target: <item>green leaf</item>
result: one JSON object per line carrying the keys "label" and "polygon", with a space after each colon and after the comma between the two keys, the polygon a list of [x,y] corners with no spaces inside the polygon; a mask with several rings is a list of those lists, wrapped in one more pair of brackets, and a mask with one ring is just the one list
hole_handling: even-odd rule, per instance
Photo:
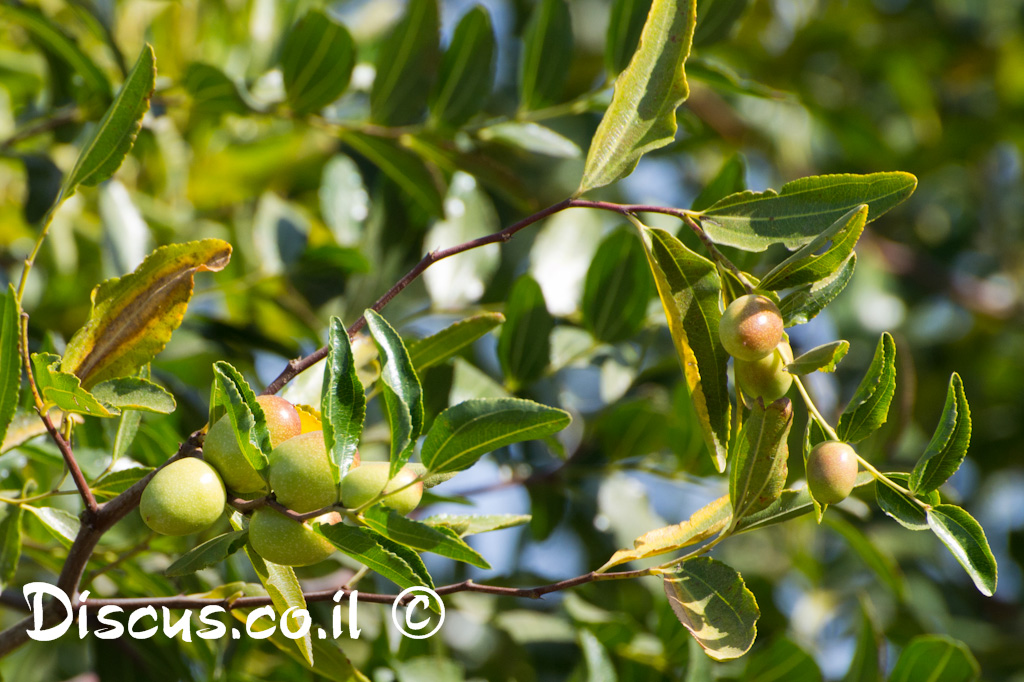
{"label": "green leaf", "polygon": [[[929,529],[927,517],[924,509],[910,498],[904,494],[891,488],[879,481],[875,488],[877,503],[882,511],[907,529],[920,531]],[[909,474],[893,472],[884,475],[905,488],[909,486]],[[936,490],[918,497],[925,503],[933,506],[940,504],[940,495]]]}
{"label": "green leaf", "polygon": [[346,28],[321,10],[313,9],[306,13],[288,32],[281,49],[281,63],[285,90],[289,104],[297,114],[302,115],[318,111],[338,98],[347,88],[356,58],[354,42]]}
{"label": "green leaf", "polygon": [[588,629],[582,628],[577,631],[587,672],[586,682],[618,682],[619,679],[609,652],[594,633]]}
{"label": "green leaf", "polygon": [[141,366],[149,363],[165,346],[174,330],[180,325],[193,292],[195,272],[218,272],[226,266],[231,257],[231,245],[219,239],[205,239],[200,241],[168,245],[156,249],[130,274],[102,282],[92,290],[92,310],[88,321],[69,341],[61,366],[62,371],[77,374],[86,390],[105,380],[133,375]]}
{"label": "green leaf", "polygon": [[76,516],[62,509],[51,507],[36,507],[28,505],[22,505],[22,509],[31,512],[44,526],[51,535],[66,548],[70,548],[78,534],[80,529],[80,521]]}
{"label": "green leaf", "polygon": [[916,187],[917,179],[908,173],[890,172],[865,175],[832,175],[807,177],[788,183],[778,192],[771,190],[760,192],[745,191],[725,198],[704,211],[698,220],[714,242],[758,253],[773,244],[782,244],[792,250],[809,243],[834,222],[852,209],[867,203],[871,220],[876,219],[909,197]]}
{"label": "green leaf", "polygon": [[962,508],[947,504],[941,504],[932,507],[927,513],[928,526],[947,547],[971,578],[980,592],[986,596],[991,596],[995,591],[997,583],[997,566],[984,532],[979,523]]}
{"label": "green leaf", "polygon": [[748,660],[742,679],[746,682],[822,682],[822,674],[814,659],[795,643],[784,637],[775,640],[772,644],[753,653]]}
{"label": "green leaf", "polygon": [[225,361],[218,361],[213,364],[214,377],[210,403],[211,412],[209,421],[211,425],[220,418],[221,414],[226,413],[240,449],[247,462],[258,472],[265,476],[272,447],[265,415],[254,393],[238,370]]}
{"label": "green leaf", "polygon": [[491,568],[488,562],[460,538],[454,530],[443,526],[437,527],[405,517],[392,510],[378,506],[363,511],[363,517],[368,526],[390,540],[417,550],[430,552],[485,569]]}
{"label": "green leaf", "polygon": [[455,531],[460,537],[515,527],[529,523],[531,519],[530,515],[498,514],[492,515],[458,515],[442,514],[429,517],[423,520],[426,524],[438,527],[445,527]]}
{"label": "green leaf", "polygon": [[[804,486],[798,489],[785,489],[775,502],[764,509],[750,514],[740,519],[736,526],[735,533],[745,532],[791,520],[814,510],[813,501],[807,488]],[[859,487],[869,484],[874,480],[870,473],[861,471],[856,480],[855,487]]]}
{"label": "green leaf", "polygon": [[176,410],[176,403],[173,395],[160,386],[146,379],[137,377],[122,377],[105,381],[95,385],[91,391],[92,395],[100,401],[108,405],[124,410],[133,410],[164,414],[168,414]]}
{"label": "green leaf", "polygon": [[720,41],[728,37],[730,31],[747,7],[749,0],[709,0],[698,3],[697,24],[693,41],[695,46],[704,47]]}
{"label": "green leaf", "polygon": [[[133,466],[128,468],[112,471],[101,476],[89,486],[96,498],[111,498],[123,492],[156,469],[152,467]],[[124,414],[130,414],[135,411],[129,411]]]}
{"label": "green leaf", "polygon": [[630,561],[638,560],[673,552],[712,537],[728,527],[732,519],[732,508],[727,495],[715,500],[693,513],[689,519],[680,523],[647,532],[634,540],[634,550],[617,550],[600,570],[603,571]]}
{"label": "green leaf", "polygon": [[630,174],[644,154],[673,142],[676,132],[676,110],[690,94],[683,67],[690,51],[696,16],[696,2],[692,0],[654,0],[642,33],[639,46],[628,67],[616,79],[613,98],[593,137],[586,161],[583,178],[576,195],[608,184]]}
{"label": "green leaf", "polygon": [[314,527],[336,547],[341,551],[402,588],[417,586],[433,587],[433,583],[422,562],[416,553],[370,529],[350,526],[339,523],[332,525],[321,525]]}
{"label": "green leaf", "polygon": [[[694,200],[691,206],[691,210],[698,211],[704,210],[726,196],[743,190],[745,186],[746,166],[745,158],[739,153],[735,153],[726,160],[716,175]],[[698,3],[698,14],[701,7],[704,3]]]}
{"label": "green leaf", "polygon": [[382,361],[380,386],[385,400],[386,410],[391,430],[391,467],[389,477],[393,478],[408,460],[424,425],[424,411],[421,386],[402,339],[382,316],[368,308],[364,313],[368,328],[378,349]]}
{"label": "green leaf", "polygon": [[202,114],[220,114],[224,113],[243,114],[251,113],[252,109],[242,95],[238,85],[216,66],[200,62],[192,62],[186,68],[182,80],[182,84],[193,100],[193,111]]}
{"label": "green leaf", "polygon": [[600,341],[615,343],[632,337],[642,329],[646,318],[647,304],[652,294],[651,279],[647,273],[646,254],[642,241],[626,230],[619,230],[612,233],[601,242],[588,269],[585,281],[581,309],[584,325]]}
{"label": "green leaf", "polygon": [[895,366],[896,352],[894,340],[888,332],[884,332],[881,336],[872,361],[864,378],[858,387],[853,397],[840,417],[837,432],[840,439],[846,442],[855,443],[864,439],[886,422],[889,408],[895,393],[896,383],[896,370]]}
{"label": "green leaf", "polygon": [[60,195],[61,199],[66,199],[74,193],[79,185],[93,186],[110,177],[119,167],[133,146],[144,116],[148,109],[156,78],[155,57],[151,46],[146,43],[135,65],[122,86],[117,96],[102,118],[89,141],[80,153],[74,166],[65,178]]}
{"label": "green leaf", "polygon": [[825,523],[843,538],[847,544],[875,574],[879,579],[891,592],[894,597],[901,598],[904,591],[904,580],[898,565],[891,555],[884,551],[881,546],[875,543],[858,528],[837,515],[831,515]]}
{"label": "green leaf", "polygon": [[729,495],[735,519],[766,508],[779,498],[785,485],[788,469],[788,437],[793,419],[792,403],[787,398],[782,398],[765,407],[761,399],[757,399],[742,427],[733,457],[729,483]]}
{"label": "green leaf", "polygon": [[31,357],[34,378],[40,393],[46,403],[46,409],[55,406],[64,411],[99,417],[112,417],[120,414],[116,408],[109,408],[98,401],[96,397],[82,387],[80,379],[73,374],[61,370],[61,361],[59,356],[49,353],[33,353]]}
{"label": "green leaf", "polygon": [[454,128],[462,126],[481,110],[487,100],[492,88],[495,45],[495,39],[489,13],[485,7],[477,5],[467,12],[456,27],[448,48],[441,62],[439,79],[430,103],[432,118]]}
{"label": "green leaf", "polygon": [[731,402],[727,382],[727,364],[729,357],[719,340],[718,328],[721,315],[720,300],[722,283],[715,264],[692,251],[665,230],[648,228],[644,231],[650,238],[650,248],[647,255],[678,355],[709,452],[718,471],[725,472],[731,429]]}
{"label": "green leaf", "polygon": [[506,320],[502,328],[497,347],[498,356],[507,381],[513,390],[538,379],[545,373],[550,361],[550,334],[554,327],[554,320],[548,311],[541,288],[533,278],[526,274],[517,279],[508,295],[505,311]]}
{"label": "green leaf", "polygon": [[409,355],[417,374],[452,357],[505,321],[505,317],[500,313],[484,313],[466,318],[455,323],[428,337],[412,342],[409,347]]}
{"label": "green leaf", "polygon": [[436,77],[439,58],[439,24],[437,0],[409,0],[406,13],[378,49],[375,78],[370,97],[370,110],[372,121],[388,126],[399,126],[414,123],[421,119]]}
{"label": "green leaf", "polygon": [[437,178],[416,154],[398,145],[393,141],[354,132],[346,132],[340,135],[342,141],[375,165],[404,191],[415,204],[433,216],[444,216],[443,201],[443,191]]}
{"label": "green leaf", "polygon": [[338,245],[345,246],[358,246],[363,238],[365,221],[369,213],[370,201],[363,179],[358,167],[352,159],[342,154],[336,154],[325,164],[319,191],[319,206],[324,221],[330,229]]}
{"label": "green leaf", "polygon": [[533,122],[506,121],[480,129],[477,134],[482,141],[499,143],[531,153],[558,158],[578,158],[583,154],[575,142],[549,128]]}
{"label": "green leaf", "polygon": [[965,395],[961,378],[956,372],[951,376],[942,416],[931,441],[911,474],[909,481],[910,490],[916,494],[929,492],[937,489],[957,471],[964,460],[969,446],[972,426],[969,406]]}
{"label": "green leaf", "polygon": [[126,410],[121,413],[111,450],[112,462],[115,462],[125,455],[137,435],[142,416],[140,411],[136,410]]}
{"label": "green leaf", "polygon": [[638,45],[643,28],[651,6],[651,0],[613,0],[610,13],[605,45],[605,64],[610,76],[616,76],[628,66]]}
{"label": "green leaf", "polygon": [[539,0],[523,33],[523,48],[520,56],[519,81],[520,111],[539,109],[560,102],[572,59],[573,37],[570,10],[566,0]]}
{"label": "green leaf", "polygon": [[22,539],[21,521],[22,515],[22,507],[18,505],[5,505],[6,509],[5,515],[0,523],[0,589],[6,588],[14,579],[21,553]]}
{"label": "green leaf", "polygon": [[838,364],[848,352],[850,344],[845,340],[838,340],[814,348],[800,355],[784,368],[793,375],[807,375],[816,371],[829,372],[834,372]]}
{"label": "green leaf", "polygon": [[884,643],[863,598],[859,602],[859,626],[855,650],[849,668],[843,678],[843,682],[882,682],[882,670],[879,657],[880,647]]}
{"label": "green leaf", "polygon": [[178,577],[191,574],[197,571],[219,563],[245,546],[248,540],[248,530],[236,530],[215,537],[193,548],[174,561],[169,567],[164,570],[164,575],[170,577]]}
{"label": "green leaf", "polygon": [[707,557],[698,557],[682,563],[671,573],[663,574],[665,591],[673,610],[680,621],[691,633],[710,658],[721,661],[738,658],[750,649],[756,636],[756,622],[760,615],[754,596],[746,586],[740,574],[726,564]]}
{"label": "green leaf", "polygon": [[567,412],[530,401],[511,398],[467,400],[445,410],[438,415],[424,440],[420,455],[422,463],[433,473],[458,471],[469,467],[485,454],[513,443],[547,437],[569,426],[571,418]]}
{"label": "green leaf", "polygon": [[329,324],[329,350],[324,371],[321,395],[321,414],[324,440],[327,448],[332,475],[336,484],[348,472],[354,460],[362,431],[366,410],[366,402],[363,386],[357,374],[356,365],[347,331],[339,318],[332,317]]}
{"label": "green leaf", "polygon": [[761,279],[758,286],[763,289],[776,290],[785,289],[816,282],[828,278],[841,268],[851,254],[864,229],[868,215],[868,205],[862,205],[853,209],[838,219],[829,227],[774,268]]}
{"label": "green leaf", "polygon": [[852,278],[858,256],[854,252],[834,274],[818,282],[800,287],[783,297],[779,306],[786,328],[808,322],[824,309],[846,286]]}
{"label": "green leaf", "polygon": [[14,417],[19,400],[22,362],[19,353],[20,319],[17,298],[13,285],[9,284],[7,291],[0,301],[0,444],[4,441],[8,429]]}
{"label": "green leaf", "polygon": [[901,653],[888,682],[915,682],[922,680],[948,682],[972,682],[979,679],[981,674],[979,664],[970,650],[963,642],[944,635],[929,634],[916,636]]}

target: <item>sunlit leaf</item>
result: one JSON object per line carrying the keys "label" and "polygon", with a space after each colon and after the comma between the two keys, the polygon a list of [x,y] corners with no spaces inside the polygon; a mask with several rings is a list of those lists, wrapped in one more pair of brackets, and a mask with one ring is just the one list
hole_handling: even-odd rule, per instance
{"label": "sunlit leaf", "polygon": [[78,376],[61,370],[61,361],[58,356],[50,353],[33,353],[31,357],[34,378],[38,389],[47,407],[57,407],[63,411],[100,417],[112,417],[120,414],[118,409],[104,405],[93,395],[82,387]]}
{"label": "sunlit leaf", "polygon": [[422,562],[416,553],[372,530],[338,523],[331,525],[319,525],[314,528],[341,551],[402,588],[417,586],[433,587],[433,583]]}
{"label": "sunlit leaf", "polygon": [[322,420],[324,441],[327,448],[332,475],[336,483],[349,471],[356,455],[365,417],[366,403],[363,386],[358,376],[348,334],[340,319],[332,316],[329,326],[328,354],[324,371],[320,415]]}
{"label": "sunlit leaf", "polygon": [[7,290],[0,300],[0,444],[4,441],[9,427],[14,417],[19,399],[22,362],[19,353],[19,330],[20,326],[19,309],[13,285],[9,285]]}
{"label": "sunlit leaf", "polygon": [[215,537],[195,547],[179,557],[168,567],[164,571],[164,575],[171,577],[178,577],[191,574],[197,571],[219,563],[245,546],[248,540],[248,530],[236,530]]}
{"label": "sunlit leaf", "polygon": [[481,313],[461,320],[428,337],[412,342],[409,347],[409,354],[417,373],[436,365],[459,353],[463,349],[505,321],[505,317],[500,313]]}
{"label": "sunlit leaf", "polygon": [[800,355],[787,365],[785,369],[792,374],[799,375],[806,375],[816,371],[827,372],[833,372],[838,364],[848,352],[850,345],[847,340],[837,340],[814,348]]}
{"label": "sunlit leaf", "polygon": [[788,437],[793,419],[792,403],[785,397],[765,406],[759,397],[743,424],[733,455],[729,484],[729,493],[734,516],[740,518],[750,513],[759,511],[769,506],[781,495],[788,473]]}
{"label": "sunlit leaf", "polygon": [[79,532],[81,524],[78,517],[62,509],[51,507],[37,507],[29,505],[22,505],[22,509],[30,512],[40,521],[50,534],[66,548],[70,548]]}
{"label": "sunlit leaf", "polygon": [[983,529],[973,517],[960,507],[940,503],[927,511],[927,519],[929,527],[947,547],[971,578],[980,592],[987,596],[992,596],[996,589],[997,581],[997,566]]}
{"label": "sunlit leaf", "polygon": [[868,215],[868,206],[862,205],[851,210],[839,218],[825,230],[774,268],[759,281],[759,288],[774,290],[785,289],[816,282],[828,278],[840,269],[852,252],[863,231]]}
{"label": "sunlit leaf", "polygon": [[970,443],[972,425],[970,411],[961,379],[957,373],[953,373],[950,379],[945,405],[939,423],[927,448],[911,474],[909,481],[910,490],[916,494],[929,492],[938,488],[956,472],[964,460]]}
{"label": "sunlit leaf", "polygon": [[839,295],[852,278],[857,259],[857,254],[853,253],[833,275],[817,282],[799,287],[782,298],[779,307],[786,327],[803,324],[811,320]]}
{"label": "sunlit leaf", "polygon": [[214,380],[211,392],[210,409],[210,424],[214,423],[225,413],[230,422],[238,445],[247,462],[258,472],[265,476],[269,461],[269,455],[272,449],[270,436],[265,415],[253,391],[237,369],[222,360],[213,364]]}
{"label": "sunlit leaf", "polygon": [[173,395],[160,386],[146,379],[137,377],[121,377],[104,381],[95,385],[91,391],[92,395],[105,404],[124,410],[133,410],[164,414],[172,413],[177,408]]}
{"label": "sunlit leaf", "polygon": [[[880,481],[875,484],[876,500],[881,510],[907,529],[914,530],[929,530],[928,521],[924,508],[903,493],[894,490]],[[909,475],[905,473],[892,472],[884,474],[896,483],[906,488],[909,484]],[[933,491],[920,496],[921,501],[931,505],[936,505],[940,503],[940,497],[938,491]]]}
{"label": "sunlit leaf", "polygon": [[386,537],[398,543],[417,550],[430,552],[485,569],[491,569],[490,564],[478,553],[465,543],[455,531],[446,527],[436,527],[423,522],[410,519],[394,511],[378,506],[363,511],[363,517],[369,527]]}
{"label": "sunlit leaf", "polygon": [[481,140],[498,143],[523,150],[530,153],[559,158],[579,158],[582,154],[580,148],[573,141],[549,128],[533,122],[506,121],[480,129],[477,134]]}
{"label": "sunlit leaf", "polygon": [[510,528],[529,523],[531,517],[527,515],[504,514],[486,515],[463,515],[441,514],[426,518],[423,522],[430,525],[449,528],[461,536],[465,536]]}
{"label": "sunlit leaf", "polygon": [[896,382],[896,370],[895,366],[896,354],[895,342],[889,333],[885,332],[881,336],[872,361],[865,376],[841,416],[836,430],[840,439],[846,442],[855,443],[864,439],[886,422],[890,405],[895,394]]}

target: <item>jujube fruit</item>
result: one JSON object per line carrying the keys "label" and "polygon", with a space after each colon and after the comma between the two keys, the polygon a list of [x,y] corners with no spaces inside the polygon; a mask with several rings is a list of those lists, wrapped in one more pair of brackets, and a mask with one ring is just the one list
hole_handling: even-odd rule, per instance
{"label": "jujube fruit", "polygon": [[382,504],[393,509],[400,514],[406,515],[418,506],[422,497],[423,485],[419,482],[399,490],[417,478],[416,472],[408,468],[402,468],[394,478],[389,481],[390,464],[385,462],[367,462],[350,470],[341,483],[341,501],[347,508],[357,508],[367,503],[383,492],[397,491],[381,499]]}
{"label": "jujube fruit", "polygon": [[[335,548],[327,539],[316,533],[308,526],[309,522],[299,522],[286,516],[271,508],[264,507],[254,510],[249,523],[249,540],[254,550],[266,560],[276,564],[291,566],[304,566],[318,563],[333,554]],[[312,521],[331,524],[340,521],[340,516],[335,512],[330,512],[316,518]]]}
{"label": "jujube fruit", "polygon": [[[228,489],[240,493],[264,492],[267,488],[266,482],[245,458],[237,442],[229,417],[225,415],[211,427],[205,439],[203,449],[205,459],[217,469]],[[286,400],[276,396],[258,396],[256,400],[264,411],[272,447],[298,435],[301,430],[301,420],[294,406]]]}
{"label": "jujube fruit", "polygon": [[809,490],[816,501],[822,504],[833,504],[841,501],[850,495],[854,487],[858,471],[858,462],[856,452],[849,444],[837,441],[825,441],[815,446],[808,454],[806,465],[806,473]]}
{"label": "jujube fruit", "polygon": [[175,536],[187,535],[204,530],[215,522],[223,512],[226,499],[225,487],[216,470],[201,459],[189,457],[171,463],[157,472],[144,489],[140,503],[140,513],[147,526],[158,533]]}
{"label": "jujube fruit", "polygon": [[338,502],[338,488],[332,478],[330,465],[322,431],[314,431],[296,436],[284,442],[272,451],[269,458],[269,483],[279,503],[292,510],[301,513],[311,512]]}
{"label": "jujube fruit", "polygon": [[742,392],[755,399],[759,397],[767,404],[780,398],[788,392],[793,382],[793,375],[784,369],[793,359],[792,351],[789,343],[782,341],[774,351],[761,359],[750,361],[734,359],[734,368],[736,381]]}
{"label": "jujube fruit", "polygon": [[730,355],[741,360],[753,361],[769,355],[781,342],[784,327],[781,314],[775,303],[765,296],[749,294],[737,298],[727,307],[720,320],[719,331],[721,343]]}

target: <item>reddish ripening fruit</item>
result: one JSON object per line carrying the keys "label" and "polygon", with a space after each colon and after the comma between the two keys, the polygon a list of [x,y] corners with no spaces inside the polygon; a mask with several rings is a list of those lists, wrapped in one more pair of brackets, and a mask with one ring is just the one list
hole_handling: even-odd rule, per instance
{"label": "reddish ripening fruit", "polygon": [[291,566],[305,566],[318,563],[333,554],[335,548],[328,540],[311,529],[310,524],[331,524],[341,521],[339,513],[331,512],[317,517],[311,521],[301,523],[292,519],[269,507],[261,507],[254,511],[249,523],[249,540],[254,550],[267,561],[277,564]]}
{"label": "reddish ripening fruit", "polygon": [[721,343],[730,355],[741,360],[752,361],[768,356],[778,345],[782,339],[783,329],[783,322],[780,311],[773,301],[764,296],[751,294],[739,297],[728,306],[720,319],[719,330]]}
{"label": "reddish ripening fruit", "polygon": [[269,460],[269,483],[278,501],[289,509],[301,513],[311,512],[333,504],[338,501],[338,488],[333,480],[322,431],[314,431],[293,437],[280,445],[271,452]]}
{"label": "reddish ripening fruit", "polygon": [[388,480],[390,465],[385,462],[367,462],[350,470],[341,482],[341,499],[343,504],[350,509],[359,507],[367,503],[381,493],[395,490],[399,491],[383,498],[381,503],[404,515],[409,513],[419,505],[423,490],[422,481],[406,487],[410,482],[417,478],[416,472],[405,466],[392,480]]}
{"label": "reddish ripening fruit", "polygon": [[204,530],[215,522],[223,512],[226,499],[225,487],[219,475],[209,464],[197,458],[189,457],[171,463],[159,471],[149,482],[143,492],[140,503],[140,513],[147,526],[158,533],[175,536],[187,535]]}
{"label": "reddish ripening fruit", "polygon": [[744,393],[754,399],[760,397],[766,405],[785,395],[792,385],[793,375],[784,369],[793,359],[792,351],[789,343],[784,341],[776,347],[775,351],[760,359],[752,361],[734,359],[734,371],[737,384]]}
{"label": "reddish ripening fruit", "polygon": [[[267,488],[266,482],[245,458],[236,440],[229,418],[225,415],[211,427],[205,439],[203,448],[204,458],[217,469],[229,490],[239,493],[265,492]],[[262,408],[266,417],[272,448],[298,435],[301,430],[301,420],[293,405],[286,400],[276,396],[258,396],[257,401]]]}
{"label": "reddish ripening fruit", "polygon": [[849,496],[854,487],[858,471],[858,463],[855,451],[849,444],[837,441],[825,441],[815,446],[808,454],[806,465],[806,472],[809,490],[814,498],[821,504],[835,504]]}

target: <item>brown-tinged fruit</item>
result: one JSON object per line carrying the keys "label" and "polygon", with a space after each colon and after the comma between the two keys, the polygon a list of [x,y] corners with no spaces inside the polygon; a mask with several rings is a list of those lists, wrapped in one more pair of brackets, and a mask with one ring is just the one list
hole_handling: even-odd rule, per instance
{"label": "brown-tinged fruit", "polygon": [[740,297],[729,304],[720,320],[719,327],[720,340],[727,352],[735,358],[748,361],[758,360],[770,354],[778,345],[782,339],[784,329],[782,316],[776,304],[765,296],[749,294]]}
{"label": "brown-tinged fruit", "polygon": [[856,452],[849,444],[837,441],[825,441],[815,446],[808,455],[806,465],[806,473],[809,490],[816,501],[820,504],[835,504],[849,496],[854,487],[858,471],[858,462]]}

